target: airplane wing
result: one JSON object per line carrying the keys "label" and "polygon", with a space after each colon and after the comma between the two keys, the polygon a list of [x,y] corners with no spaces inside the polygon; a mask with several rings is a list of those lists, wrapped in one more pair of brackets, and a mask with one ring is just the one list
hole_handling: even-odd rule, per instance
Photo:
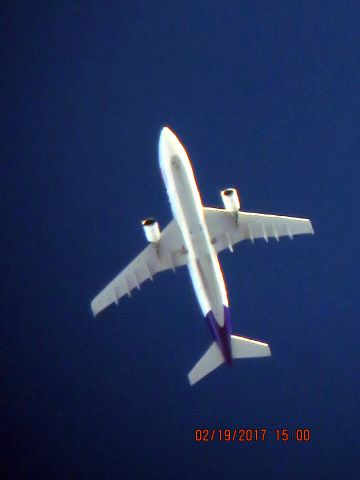
{"label": "airplane wing", "polygon": [[214,245],[216,251],[219,252],[227,248],[231,250],[233,245],[243,240],[249,239],[253,242],[256,238],[262,238],[268,241],[268,238],[273,237],[277,240],[282,236],[289,236],[291,239],[294,235],[305,234],[315,234],[309,219],[284,216],[262,214],[246,212],[230,212],[224,209],[209,208],[205,207],[204,213],[212,244]]}
{"label": "airplane wing", "polygon": [[131,291],[135,288],[140,289],[140,285],[145,281],[152,278],[156,273],[165,270],[170,269],[187,264],[188,258],[188,253],[185,248],[182,234],[175,219],[173,219],[161,233],[160,240],[155,244],[150,244],[123,270],[95,297],[91,303],[91,307],[94,315],[96,315],[111,304],[116,303],[117,305],[119,299],[125,295],[131,296]]}

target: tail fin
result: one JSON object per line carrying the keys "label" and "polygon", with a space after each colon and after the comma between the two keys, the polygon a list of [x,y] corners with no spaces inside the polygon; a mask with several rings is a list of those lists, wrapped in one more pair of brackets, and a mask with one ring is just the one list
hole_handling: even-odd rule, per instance
{"label": "tail fin", "polygon": [[[190,384],[193,385],[222,364],[225,360],[216,342],[213,342],[209,348],[192,369],[188,375]],[[231,342],[232,358],[235,359],[242,358],[263,357],[270,356],[271,352],[268,344],[261,342],[234,335],[231,335]]]}
{"label": "tail fin", "polygon": [[233,359],[242,358],[261,357],[270,356],[271,352],[268,344],[261,342],[234,335],[231,335],[231,341],[232,357]]}
{"label": "tail fin", "polygon": [[191,385],[193,385],[200,380],[209,373],[214,370],[224,362],[224,359],[220,350],[216,342],[213,342],[209,348],[201,358],[196,364],[188,375],[189,381]]}

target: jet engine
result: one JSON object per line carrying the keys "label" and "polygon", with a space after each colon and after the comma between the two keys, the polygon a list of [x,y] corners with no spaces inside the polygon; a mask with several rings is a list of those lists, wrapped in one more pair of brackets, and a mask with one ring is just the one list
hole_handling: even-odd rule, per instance
{"label": "jet engine", "polygon": [[222,199],[225,209],[229,211],[234,212],[238,211],[240,208],[240,200],[236,189],[232,188],[229,188],[222,191],[221,190],[221,195]]}
{"label": "jet engine", "polygon": [[143,219],[142,223],[146,238],[148,242],[155,243],[159,241],[160,237],[160,231],[158,222],[153,218],[148,218],[144,220]]}

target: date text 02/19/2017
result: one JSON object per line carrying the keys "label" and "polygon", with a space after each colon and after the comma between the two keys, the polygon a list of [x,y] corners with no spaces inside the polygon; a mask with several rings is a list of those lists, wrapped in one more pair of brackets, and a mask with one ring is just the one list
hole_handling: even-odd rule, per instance
{"label": "date text 02/19/2017", "polygon": [[260,428],[197,428],[195,431],[195,441],[200,443],[213,442],[223,442],[227,443],[234,442],[245,442],[249,443],[254,442],[263,442],[269,440],[281,442],[287,442],[291,441],[308,443],[311,438],[311,430],[308,428],[297,428],[293,429],[281,428],[276,429]]}

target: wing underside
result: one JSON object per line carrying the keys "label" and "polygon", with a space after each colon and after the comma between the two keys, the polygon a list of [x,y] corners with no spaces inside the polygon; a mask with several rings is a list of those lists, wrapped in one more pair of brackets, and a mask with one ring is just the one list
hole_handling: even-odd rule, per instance
{"label": "wing underside", "polygon": [[314,234],[310,219],[293,217],[245,212],[230,212],[226,210],[207,207],[203,209],[211,240],[211,241],[218,253],[227,248],[232,249],[233,245],[241,241],[249,239],[253,242],[256,238],[263,238],[266,242],[270,238],[274,238],[278,241],[281,236],[287,236],[291,238],[295,235],[304,234]]}
{"label": "wing underside", "polygon": [[135,288],[140,289],[141,284],[150,278],[151,281],[155,274],[161,271],[172,269],[187,264],[188,256],[187,252],[184,246],[183,237],[176,221],[172,220],[162,232],[159,242],[155,244],[150,244],[123,270],[95,297],[91,303],[91,307],[94,315],[96,315],[111,304],[116,303],[117,305],[119,299],[125,295],[131,296],[131,291]]}
{"label": "wing underside", "polygon": [[[188,253],[185,247],[181,231],[175,219],[173,219],[162,232],[159,241],[155,244],[150,244],[123,270],[94,298],[90,305],[95,316],[113,303],[117,304],[119,299],[125,295],[131,296],[132,289],[140,289],[141,284],[147,280],[152,279],[156,273],[188,264]],[[226,210],[206,207],[204,213],[211,240],[217,253],[227,248],[232,249],[233,245],[243,240],[249,239],[253,241],[258,238],[264,238],[267,242],[272,236],[278,240],[282,236],[292,237],[299,234],[314,234],[310,219],[244,212],[230,212]]]}

